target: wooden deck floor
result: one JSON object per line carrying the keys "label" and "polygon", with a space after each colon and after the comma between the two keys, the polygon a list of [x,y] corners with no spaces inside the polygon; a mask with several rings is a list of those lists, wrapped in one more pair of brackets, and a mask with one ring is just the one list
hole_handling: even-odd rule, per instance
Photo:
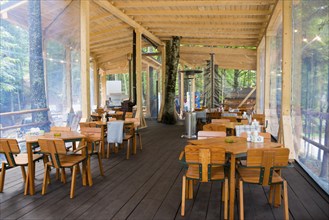
{"label": "wooden deck floor", "polygon": [[[43,176],[42,163],[37,163],[36,180],[36,196],[23,196],[23,184],[19,167],[7,171],[4,193],[0,193],[0,219],[7,219],[140,219],[223,219],[223,213],[220,201],[220,184],[197,184],[194,191],[195,199],[187,201],[186,214],[184,218],[180,217],[181,178],[183,171],[178,161],[178,157],[180,152],[186,144],[186,140],[179,137],[184,131],[184,126],[174,126],[159,124],[148,120],[148,128],[141,130],[143,141],[143,152],[138,151],[137,155],[132,156],[130,160],[125,160],[124,152],[120,152],[109,159],[103,159],[103,164],[105,171],[105,177],[100,177],[96,159],[92,161],[92,170],[94,185],[90,187],[82,187],[81,178],[78,177],[75,196],[73,200],[69,198],[70,177],[67,184],[63,185],[58,181],[53,180],[54,174],[52,170],[52,182],[49,186],[45,196],[40,195]],[[286,169],[283,176],[288,180],[289,207],[291,219],[315,219],[320,220],[329,218],[329,202],[328,195],[322,192],[297,164],[294,168]],[[257,186],[245,184],[245,219],[283,219],[283,208],[273,208],[267,204],[268,189]],[[238,204],[236,210],[235,218],[238,219]]]}

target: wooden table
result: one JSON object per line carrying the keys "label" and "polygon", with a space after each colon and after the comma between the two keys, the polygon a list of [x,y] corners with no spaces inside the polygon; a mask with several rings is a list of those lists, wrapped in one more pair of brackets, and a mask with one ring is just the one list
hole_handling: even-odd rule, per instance
{"label": "wooden table", "polygon": [[[231,159],[230,174],[230,185],[229,208],[229,219],[234,219],[234,210],[235,188],[235,169],[236,157],[243,155],[247,153],[248,149],[259,148],[270,148],[281,147],[283,144],[271,142],[267,143],[257,143],[247,142],[245,138],[233,136],[229,137],[221,138],[214,138],[199,140],[188,140],[189,144],[196,145],[201,145],[216,146],[221,147],[225,149],[227,154],[229,154]],[[224,139],[232,139],[235,143],[226,143]]]}
{"label": "wooden table", "polygon": [[[73,144],[73,148],[77,147],[76,146],[76,141],[81,141],[84,137],[85,136],[75,131],[72,131],[68,132],[53,132],[45,133],[44,135],[40,136],[26,136],[26,146],[28,157],[28,177],[25,184],[25,191],[24,193],[26,196],[29,190],[30,195],[34,195],[35,193],[35,182],[34,184],[35,174],[35,169],[33,161],[33,147],[38,145],[38,139],[41,138],[57,138],[62,139],[66,142],[72,142]],[[57,137],[58,136],[54,137],[54,133],[61,133],[61,136]]]}

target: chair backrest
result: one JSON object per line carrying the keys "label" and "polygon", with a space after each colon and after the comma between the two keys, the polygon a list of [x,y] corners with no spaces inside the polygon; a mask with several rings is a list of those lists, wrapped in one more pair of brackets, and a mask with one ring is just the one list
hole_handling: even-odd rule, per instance
{"label": "chair backrest", "polygon": [[101,115],[106,111],[102,108],[97,108],[96,111],[98,115]]}
{"label": "chair backrest", "polygon": [[11,167],[16,166],[15,160],[14,159],[14,155],[20,153],[20,149],[18,143],[16,139],[14,139],[0,138],[0,153],[4,154],[6,158],[7,162],[7,164]]}
{"label": "chair backrest", "polygon": [[133,118],[133,112],[125,112],[125,118]]}
{"label": "chair backrest", "polygon": [[55,168],[60,168],[61,166],[61,162],[59,154],[60,155],[66,155],[66,149],[64,141],[62,139],[50,138],[40,138],[38,141],[38,143],[40,147],[40,152],[46,154],[47,154],[50,156],[52,163]]}
{"label": "chair backrest", "polygon": [[102,140],[101,129],[102,128],[90,127],[81,127],[80,131],[85,137],[86,142],[87,140],[88,148],[88,153],[94,153],[95,149],[96,150],[94,145],[94,141],[99,140],[97,141]]}
{"label": "chair backrest", "polygon": [[108,121],[116,121],[118,119],[114,118],[108,118]]}
{"label": "chair backrest", "polygon": [[236,116],[225,116],[223,117],[222,115],[222,119],[229,119],[231,123],[232,122],[237,122]]}
{"label": "chair backrest", "polygon": [[[259,132],[258,135],[264,137],[264,142],[271,142],[271,134],[266,132]],[[241,137],[247,138],[247,132],[241,132],[240,134],[240,138]]]}
{"label": "chair backrest", "polygon": [[203,130],[206,131],[221,131],[226,132],[226,126],[221,124],[217,124],[209,123],[211,124],[207,124],[203,126]]}
{"label": "chair backrest", "polygon": [[125,118],[125,121],[128,122],[133,122],[135,126],[135,127],[139,127],[140,126],[140,122],[139,118]]}
{"label": "chair backrest", "polygon": [[251,125],[237,125],[235,126],[236,136],[240,136],[241,134],[241,133],[249,131],[252,132],[256,131],[260,132],[260,128],[259,126]]}
{"label": "chair backrest", "polygon": [[53,132],[66,132],[71,131],[71,128],[70,127],[66,127],[52,126],[54,127],[50,127],[50,131]]}
{"label": "chair backrest", "polygon": [[78,123],[80,124],[80,131],[82,127],[96,127],[96,123],[94,122],[82,122]]}
{"label": "chair backrest", "polygon": [[133,123],[127,123],[129,124],[124,124],[124,133],[128,135],[134,135],[135,131],[135,124]]}
{"label": "chair backrest", "polygon": [[212,118],[211,123],[220,123],[218,124],[222,123],[225,123],[230,122],[230,119],[213,119]]}
{"label": "chair backrest", "polygon": [[226,137],[226,132],[220,131],[199,131],[198,134],[198,140],[203,139],[213,138],[218,137]]}
{"label": "chair backrest", "polygon": [[252,116],[252,120],[256,119],[259,123],[260,125],[264,125],[265,123],[265,115],[263,114],[253,114]]}
{"label": "chair backrest", "polygon": [[249,121],[246,119],[242,119],[241,122],[243,125],[249,125]]}
{"label": "chair backrest", "polygon": [[260,148],[258,149],[251,149],[247,151],[247,167],[259,167],[261,170],[259,180],[259,184],[262,185],[267,186],[265,185],[270,185],[272,181],[272,173],[276,171],[272,170],[275,168],[280,168],[285,167],[288,165],[289,153],[289,149],[287,148]]}
{"label": "chair backrest", "polygon": [[192,166],[199,165],[200,172],[199,173],[199,179],[203,182],[207,182],[210,180],[211,172],[211,166],[214,165],[224,165],[225,163],[225,150],[226,149],[215,146],[211,146],[193,145],[187,145],[184,150],[185,152],[185,156],[186,162],[189,166],[192,165]]}

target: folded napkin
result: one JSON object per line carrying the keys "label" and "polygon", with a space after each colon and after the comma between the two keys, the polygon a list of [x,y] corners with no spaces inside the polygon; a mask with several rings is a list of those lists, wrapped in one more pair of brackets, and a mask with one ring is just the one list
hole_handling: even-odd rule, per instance
{"label": "folded napkin", "polygon": [[111,121],[107,123],[107,142],[110,143],[117,143],[121,144],[123,139],[123,129],[124,121],[118,120],[116,121]]}

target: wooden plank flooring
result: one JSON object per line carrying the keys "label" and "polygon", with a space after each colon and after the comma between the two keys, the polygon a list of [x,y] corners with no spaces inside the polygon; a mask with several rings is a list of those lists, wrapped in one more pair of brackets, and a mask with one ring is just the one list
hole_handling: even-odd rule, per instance
{"label": "wooden plank flooring", "polygon": [[[92,187],[83,187],[81,183],[81,177],[78,175],[74,200],[69,198],[70,184],[70,171],[67,172],[68,183],[64,185],[54,179],[54,170],[51,175],[52,182],[49,186],[45,196],[40,195],[43,176],[43,170],[42,163],[37,163],[36,178],[36,196],[23,196],[23,190],[24,186],[19,168],[14,168],[7,171],[4,190],[0,195],[0,219],[134,219],[138,220],[151,219],[223,219],[223,206],[220,200],[221,196],[221,187],[219,183],[204,183],[194,185],[194,200],[187,200],[185,217],[180,217],[181,189],[181,178],[184,171],[178,161],[179,154],[186,144],[186,140],[179,138],[184,131],[184,126],[163,125],[152,121],[148,121],[148,128],[141,130],[143,145],[143,152],[138,151],[137,155],[133,155],[130,160],[125,160],[125,154],[122,150],[117,154],[112,154],[110,159],[103,159],[105,178],[99,175],[97,160],[92,160],[92,172],[94,184]],[[284,169],[283,174],[288,182],[290,219],[315,219],[320,220],[329,218],[329,198],[308,176],[296,163],[295,168]],[[273,208],[267,202],[269,189],[258,186],[245,184],[244,188],[245,206],[245,219],[283,219],[283,207]],[[238,203],[236,203],[235,212],[235,219],[238,219]]]}

